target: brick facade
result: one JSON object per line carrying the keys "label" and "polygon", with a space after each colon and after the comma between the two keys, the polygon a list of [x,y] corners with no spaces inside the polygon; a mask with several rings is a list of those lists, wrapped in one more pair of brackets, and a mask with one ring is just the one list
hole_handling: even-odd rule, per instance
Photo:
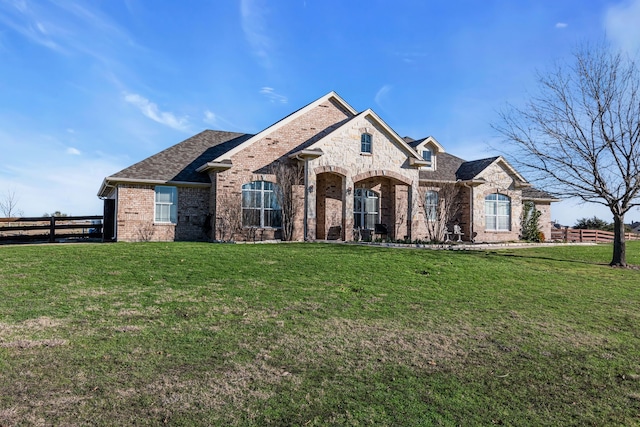
{"label": "brick facade", "polygon": [[[105,179],[103,197],[116,198],[117,239],[121,241],[152,240],[156,241],[263,240],[282,238],[282,230],[273,228],[258,229],[241,227],[241,202],[242,186],[253,181],[276,181],[273,168],[276,163],[302,162],[306,155],[307,187],[300,181],[293,188],[296,210],[293,239],[325,240],[354,240],[354,195],[357,189],[367,189],[376,193],[379,203],[379,222],[387,227],[389,239],[428,239],[423,201],[425,190],[439,190],[437,182],[421,182],[419,167],[425,163],[413,149],[370,110],[358,114],[335,94],[329,94],[287,117],[256,136],[209,131],[219,144],[229,142],[230,148],[202,159],[193,182],[173,182],[169,179],[158,180],[158,184],[175,186],[178,190],[177,205],[177,224],[154,223],[155,199],[155,184],[137,183],[131,176],[146,168],[144,161],[121,172],[124,180],[111,184]],[[455,221],[463,228],[464,240],[480,242],[510,241],[519,239],[522,210],[522,187],[528,184],[503,162],[487,159],[473,179],[459,180],[450,177],[447,182],[456,182],[460,191],[461,211]],[[508,231],[492,231],[485,228],[485,198],[492,193],[507,195],[511,202],[511,223]],[[551,226],[550,201],[537,200],[535,205],[542,213],[541,221],[542,231],[549,237]],[[194,155],[199,155],[207,146],[198,145],[207,135],[200,134],[183,143],[192,143]],[[361,153],[361,137],[363,133],[371,135],[371,152]],[[149,170],[158,170],[158,161],[153,161]],[[438,168],[437,155],[429,169]],[[153,181],[153,177],[140,176],[141,181]],[[191,167],[195,160],[187,160],[185,167]],[[167,150],[180,150],[180,144]]]}

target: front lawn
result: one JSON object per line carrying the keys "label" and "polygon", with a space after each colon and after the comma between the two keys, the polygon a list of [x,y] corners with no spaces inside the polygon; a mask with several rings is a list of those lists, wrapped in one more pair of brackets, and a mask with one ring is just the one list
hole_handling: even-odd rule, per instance
{"label": "front lawn", "polygon": [[[627,425],[640,423],[640,270],[608,268],[611,246],[560,247],[487,251],[438,251],[323,244],[236,245],[196,243],[115,244],[0,246],[0,425],[389,425]],[[640,242],[627,243],[628,262],[640,265]]]}

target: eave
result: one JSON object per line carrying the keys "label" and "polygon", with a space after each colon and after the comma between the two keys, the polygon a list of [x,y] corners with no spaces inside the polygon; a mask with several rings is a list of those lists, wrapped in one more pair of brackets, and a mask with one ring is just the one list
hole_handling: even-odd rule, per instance
{"label": "eave", "polygon": [[303,149],[293,153],[288,156],[290,159],[301,160],[312,160],[317,158],[323,155],[325,153],[319,149]]}
{"label": "eave", "polygon": [[183,181],[148,179],[139,179],[115,177],[111,176],[104,179],[98,192],[97,196],[101,198],[107,197],[109,193],[108,189],[116,187],[119,184],[131,184],[154,185],[165,185],[185,187],[203,188],[207,188],[211,186],[211,183],[191,182]]}
{"label": "eave", "polygon": [[218,172],[230,169],[233,166],[231,162],[208,162],[203,165],[197,168],[196,172],[202,173],[204,172],[208,172],[212,170],[216,172]]}

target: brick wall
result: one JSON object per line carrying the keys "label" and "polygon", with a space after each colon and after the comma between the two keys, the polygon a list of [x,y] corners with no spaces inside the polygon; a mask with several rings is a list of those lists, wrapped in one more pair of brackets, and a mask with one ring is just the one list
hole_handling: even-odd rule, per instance
{"label": "brick wall", "polygon": [[117,195],[117,241],[164,241],[185,240],[194,241],[207,239],[205,232],[205,221],[208,215],[209,197],[209,188],[201,188],[178,187],[178,221],[179,225],[154,222],[155,205],[155,185],[137,185],[123,184],[118,186]]}
{"label": "brick wall", "polygon": [[[486,183],[474,187],[473,195],[474,223],[475,241],[480,242],[517,241],[520,237],[522,209],[522,195],[521,190],[516,188],[514,179],[498,164],[493,164],[484,171],[480,177],[485,179]],[[501,231],[487,230],[485,224],[485,197],[494,193],[498,193],[510,197],[511,203],[511,222],[509,231]]]}
{"label": "brick wall", "polygon": [[[219,200],[228,198],[233,194],[240,194],[242,185],[251,181],[262,180],[275,182],[275,178],[270,169],[273,163],[278,159],[287,160],[290,153],[312,144],[314,140],[351,116],[351,114],[343,109],[335,102],[328,100],[269,134],[264,138],[233,155],[231,159],[233,165],[231,169],[217,173],[215,181],[216,198]],[[237,238],[248,240],[256,240],[278,238],[279,231],[267,230],[247,230]],[[315,211],[315,197],[310,203],[309,231],[313,233],[308,237],[315,238],[315,228],[310,225],[316,221],[312,211]],[[296,219],[296,225],[293,236],[298,240],[302,239],[302,211]],[[297,197],[304,197],[304,192],[300,192]]]}

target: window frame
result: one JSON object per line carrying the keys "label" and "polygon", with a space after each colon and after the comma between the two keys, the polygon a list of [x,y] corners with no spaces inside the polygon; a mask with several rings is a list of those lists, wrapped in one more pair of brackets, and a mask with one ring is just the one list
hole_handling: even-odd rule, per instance
{"label": "window frame", "polygon": [[[511,198],[506,195],[498,193],[493,193],[485,196],[485,230],[489,231],[504,232],[512,230],[511,221],[512,217]],[[499,213],[502,211],[507,213]]]}
{"label": "window frame", "polygon": [[361,134],[360,148],[360,152],[364,154],[371,154],[372,152],[372,144],[373,138],[372,134],[365,132]]}
{"label": "window frame", "polygon": [[[154,187],[154,223],[163,224],[177,224],[178,190],[176,186],[169,186],[159,185]],[[158,200],[160,194],[169,194],[169,201]],[[168,207],[168,212],[165,212],[165,207]],[[170,190],[169,192],[165,192],[164,190]]]}
{"label": "window frame", "polygon": [[[423,159],[429,163],[429,166],[431,166],[433,162],[433,152],[430,148],[424,147],[423,146],[422,155]],[[428,152],[428,156],[424,155]]]}
{"label": "window frame", "polygon": [[[241,215],[242,227],[247,228],[282,229],[282,208],[278,202],[277,191],[278,187],[276,183],[270,181],[258,180],[243,184],[241,190]],[[254,219],[258,219],[257,223]]]}
{"label": "window frame", "polygon": [[[363,230],[371,230],[375,229],[375,224],[380,223],[380,194],[372,190],[364,188],[356,188],[354,192],[354,208],[353,212],[354,216],[354,228],[359,228]],[[372,212],[367,209],[369,206],[366,200],[374,200],[375,208]],[[370,216],[374,219],[368,228],[367,223]]]}
{"label": "window frame", "polygon": [[425,216],[428,221],[437,221],[439,217],[438,213],[439,205],[439,192],[435,190],[426,190],[425,195],[425,201],[424,206],[425,212]]}

